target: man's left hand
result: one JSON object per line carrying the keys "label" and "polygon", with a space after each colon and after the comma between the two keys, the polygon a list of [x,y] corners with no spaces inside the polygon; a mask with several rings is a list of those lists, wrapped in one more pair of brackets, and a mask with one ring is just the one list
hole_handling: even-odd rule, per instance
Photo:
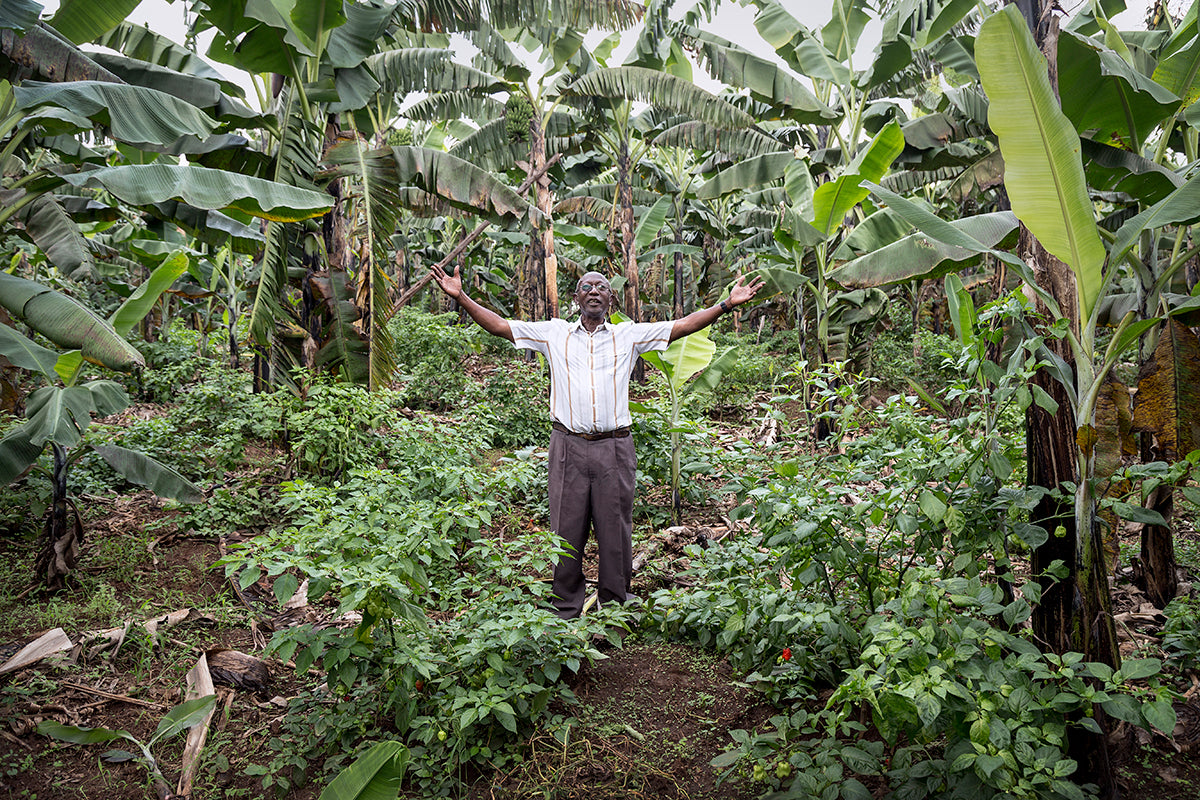
{"label": "man's left hand", "polygon": [[743,281],[745,281],[747,276],[741,275],[737,280],[731,289],[728,300],[731,306],[737,306],[746,303],[755,297],[757,293],[766,283],[765,279],[760,276],[754,278],[747,284],[743,285]]}

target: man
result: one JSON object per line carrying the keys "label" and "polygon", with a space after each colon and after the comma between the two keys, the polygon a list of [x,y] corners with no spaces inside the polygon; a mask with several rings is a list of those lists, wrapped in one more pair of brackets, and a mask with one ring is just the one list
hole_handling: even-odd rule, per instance
{"label": "man", "polygon": [[740,276],[725,301],[670,322],[613,324],[607,320],[615,299],[607,278],[593,271],[581,277],[574,297],[582,316],[573,323],[560,319],[532,322],[505,319],[475,302],[463,290],[458,268],[452,277],[435,265],[434,277],[445,294],[456,300],[485,331],[513,342],[518,349],[533,349],[546,357],[550,366],[552,430],[549,447],[549,497],[551,529],[564,539],[568,552],[556,567],[553,582],[554,604],[560,618],[574,618],[581,614],[585,597],[582,556],[590,527],[594,528],[599,551],[599,599],[602,604],[628,601],[632,573],[632,513],[637,462],[630,433],[631,418],[628,403],[628,386],[635,358],[645,352],[666,350],[670,342],[707,327],[723,313],[752,299],[765,283],[761,278],[744,285]]}

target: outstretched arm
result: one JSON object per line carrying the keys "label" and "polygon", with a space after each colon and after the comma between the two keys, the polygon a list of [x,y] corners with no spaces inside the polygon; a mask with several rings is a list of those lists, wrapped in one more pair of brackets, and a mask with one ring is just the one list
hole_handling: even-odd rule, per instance
{"label": "outstretched arm", "polygon": [[765,284],[765,280],[760,277],[743,286],[744,276],[739,276],[731,290],[729,297],[712,307],[698,310],[674,322],[670,336],[670,342],[689,335],[710,325],[723,313],[752,299]]}
{"label": "outstretched arm", "polygon": [[457,301],[477,324],[487,332],[512,342],[514,338],[508,321],[494,312],[480,305],[468,296],[463,289],[460,274],[460,270],[457,266],[453,275],[449,275],[439,266],[435,264],[432,269],[434,279],[446,294]]}

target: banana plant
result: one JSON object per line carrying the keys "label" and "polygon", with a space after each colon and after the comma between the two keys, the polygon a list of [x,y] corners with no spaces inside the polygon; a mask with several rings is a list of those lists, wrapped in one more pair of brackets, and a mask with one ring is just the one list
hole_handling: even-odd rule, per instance
{"label": "banana plant", "polygon": [[1005,160],[1005,182],[1015,215],[1074,275],[1076,316],[1064,310],[1056,298],[1040,286],[1023,260],[985,244],[958,226],[945,222],[914,203],[874,183],[867,186],[924,235],[967,253],[989,253],[1012,268],[1055,316],[1075,358],[1074,374],[1060,359],[1054,369],[1067,394],[1078,427],[1075,450],[1077,482],[1074,505],[1076,531],[1075,562],[1069,566],[1083,618],[1074,625],[1072,646],[1094,658],[1119,662],[1119,655],[1103,643],[1115,643],[1110,614],[1102,613],[1109,601],[1097,524],[1094,478],[1096,430],[1095,411],[1103,380],[1119,356],[1159,320],[1134,321],[1131,313],[1120,322],[1108,347],[1100,353],[1095,345],[1100,303],[1116,272],[1113,260],[1104,271],[1105,252],[1087,189],[1078,134],[1055,100],[1047,76],[1045,63],[1017,9],[1011,6],[985,20],[974,45],[982,83],[990,102],[989,118]]}
{"label": "banana plant", "polygon": [[[682,445],[679,424],[682,401],[690,392],[711,391],[720,380],[726,370],[732,367],[736,356],[733,347],[723,349],[718,356],[716,345],[708,336],[707,328],[676,340],[664,351],[643,353],[642,358],[662,371],[667,380],[668,396],[668,419],[671,448],[671,479],[673,520],[676,525],[681,524],[682,498],[680,490]],[[639,402],[630,401],[630,409],[644,413],[649,412],[649,408]],[[625,321],[626,317],[619,313],[613,315],[613,322]],[[695,381],[690,380],[699,374]]]}
{"label": "banana plant", "polygon": [[[41,376],[48,383],[28,396],[25,421],[0,439],[0,486],[8,485],[32,468],[48,473],[52,486],[42,545],[34,564],[37,575],[51,588],[61,588],[77,561],[83,537],[82,521],[69,493],[69,469],[88,450],[95,452],[115,471],[133,483],[152,489],[158,496],[194,503],[204,499],[200,489],[176,472],[144,454],[111,444],[93,444],[84,440],[93,415],[108,416],[128,407],[130,399],[118,383],[103,379],[83,381],[85,361],[119,371],[131,371],[144,365],[141,355],[124,338],[187,266],[187,258],[180,252],[166,258],[150,277],[106,320],[76,300],[33,281],[0,272],[0,303],[10,314],[65,351],[59,352],[37,343],[8,325],[0,325],[0,352],[16,366]],[[37,463],[48,446],[52,453],[52,467],[47,471]]]}

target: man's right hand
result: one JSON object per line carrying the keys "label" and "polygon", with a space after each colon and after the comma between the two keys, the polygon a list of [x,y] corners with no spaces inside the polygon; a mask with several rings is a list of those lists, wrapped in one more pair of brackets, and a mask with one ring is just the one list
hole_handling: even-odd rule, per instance
{"label": "man's right hand", "polygon": [[442,290],[452,299],[459,300],[462,294],[462,282],[460,274],[460,269],[457,265],[453,275],[448,275],[440,265],[435,264],[431,269],[434,278],[437,282]]}

